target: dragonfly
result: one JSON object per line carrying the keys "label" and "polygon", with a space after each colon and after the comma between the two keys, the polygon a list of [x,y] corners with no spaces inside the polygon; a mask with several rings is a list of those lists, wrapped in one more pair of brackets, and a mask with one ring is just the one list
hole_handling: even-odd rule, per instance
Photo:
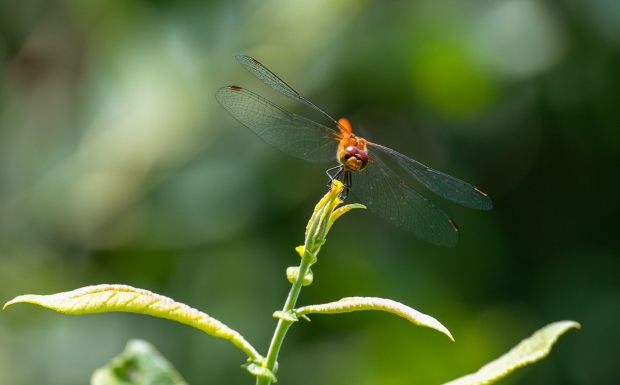
{"label": "dragonfly", "polygon": [[345,186],[344,198],[349,190],[369,209],[388,222],[411,233],[424,240],[440,246],[455,247],[459,240],[459,230],[455,222],[432,202],[410,187],[376,155],[380,154],[389,158],[424,186],[441,197],[473,209],[488,210],[492,208],[492,202],[489,196],[478,187],[433,169],[392,149],[372,142],[355,135],[348,120],[344,118],[336,120],[292,88],[257,60],[239,53],[236,58],[241,65],[270,88],[315,110],[335,124],[336,130],[289,112],[264,98],[241,87],[233,85],[222,87],[216,93],[216,99],[233,117],[257,135],[262,140],[288,155],[311,162],[328,162],[336,160],[338,165],[327,170],[329,180],[339,179]]}

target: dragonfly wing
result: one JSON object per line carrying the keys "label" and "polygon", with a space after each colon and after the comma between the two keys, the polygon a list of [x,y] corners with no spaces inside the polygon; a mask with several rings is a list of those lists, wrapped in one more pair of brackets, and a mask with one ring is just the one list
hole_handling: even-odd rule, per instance
{"label": "dragonfly wing", "polygon": [[297,92],[267,68],[255,59],[246,55],[238,54],[234,56],[242,66],[264,83],[274,90],[288,97],[306,105],[316,110],[338,124],[337,121],[321,109]]}
{"label": "dragonfly wing", "polygon": [[310,162],[325,162],[335,160],[337,149],[336,132],[322,125],[288,112],[280,107],[256,94],[237,86],[221,87],[216,93],[216,99],[231,115],[266,142],[285,153]]}
{"label": "dragonfly wing", "polygon": [[468,183],[430,168],[419,162],[395,151],[389,148],[373,143],[368,143],[372,148],[376,148],[389,156],[404,169],[415,177],[419,182],[430,190],[442,197],[467,207],[484,210],[490,210],[492,207],[492,201],[482,190]]}
{"label": "dragonfly wing", "polygon": [[409,187],[396,176],[382,161],[372,154],[369,154],[370,159],[367,167],[363,170],[352,174],[352,185],[351,190],[360,200],[364,205],[384,219],[396,226],[400,227],[429,242],[438,245],[452,247],[458,243],[459,237],[458,229],[451,219],[431,202]]}

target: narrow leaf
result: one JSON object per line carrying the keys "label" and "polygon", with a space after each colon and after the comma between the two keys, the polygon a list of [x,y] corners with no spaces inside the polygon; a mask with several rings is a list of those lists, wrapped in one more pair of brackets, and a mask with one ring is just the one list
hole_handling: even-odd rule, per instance
{"label": "narrow leaf", "polygon": [[143,314],[169,319],[192,326],[214,336],[230,340],[234,344],[245,352],[251,359],[261,359],[261,357],[251,345],[237,332],[215,319],[202,312],[164,296],[159,295],[146,290],[134,288],[126,285],[104,285],[90,286],[71,291],[48,295],[21,295],[6,303],[3,308],[16,303],[33,303],[63,313],[76,315],[109,312],[127,312]]}
{"label": "narrow leaf", "polygon": [[328,222],[328,231],[336,220],[341,216],[349,211],[353,209],[366,209],[366,206],[356,203],[352,203],[354,204],[350,204],[343,206],[342,206],[332,212]]}
{"label": "narrow leaf", "polygon": [[550,353],[552,347],[561,335],[573,328],[580,329],[580,324],[573,321],[560,321],[548,325],[537,331],[530,337],[522,341],[507,353],[486,365],[476,372],[449,382],[443,385],[481,385],[493,383],[519,368],[543,359]]}
{"label": "narrow leaf", "polygon": [[441,332],[448,336],[451,340],[455,341],[448,330],[441,323],[432,317],[417,311],[401,303],[387,299],[371,297],[348,297],[335,302],[323,304],[306,306],[295,310],[295,313],[299,316],[306,314],[316,313],[323,314],[331,314],[365,310],[377,310],[389,312],[400,316],[417,325],[428,327]]}
{"label": "narrow leaf", "polygon": [[177,372],[170,362],[163,357],[150,343],[142,340],[130,340],[125,349],[120,355],[112,359],[109,363],[95,371],[91,378],[90,385],[187,385],[180,374]]}
{"label": "narrow leaf", "polygon": [[330,201],[335,200],[339,201],[338,204],[343,202],[337,196],[342,192],[344,187],[341,182],[337,180],[333,180],[330,186],[330,189],[326,195],[318,202],[310,219],[306,228],[306,232],[305,236],[307,239],[310,235],[310,232],[313,226],[317,224],[317,218],[324,214],[323,213],[325,207]]}

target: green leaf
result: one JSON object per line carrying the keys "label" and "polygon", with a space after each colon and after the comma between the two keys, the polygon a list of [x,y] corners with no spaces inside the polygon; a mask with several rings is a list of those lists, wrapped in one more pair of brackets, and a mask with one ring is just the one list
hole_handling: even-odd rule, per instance
{"label": "green leaf", "polygon": [[125,350],[118,356],[112,359],[109,363],[95,371],[91,378],[90,385],[187,385],[180,374],[177,372],[170,362],[165,359],[150,343],[140,340],[130,340],[127,345]]}
{"label": "green leaf", "polygon": [[530,337],[522,341],[507,353],[486,365],[476,372],[449,382],[443,385],[480,385],[493,383],[519,368],[543,359],[549,354],[552,347],[561,335],[573,328],[580,329],[580,324],[573,321],[560,321],[548,325],[537,331]]}
{"label": "green leaf", "polygon": [[294,312],[290,311],[277,311],[273,313],[273,317],[279,319],[284,320],[290,322],[297,322],[298,320],[297,316]]}
{"label": "green leaf", "polygon": [[335,302],[323,304],[306,306],[295,310],[295,313],[299,316],[312,313],[327,314],[343,313],[348,312],[364,310],[377,310],[389,312],[400,316],[417,325],[428,327],[441,332],[448,336],[452,340],[454,340],[450,332],[438,321],[432,317],[417,311],[401,303],[387,299],[371,297],[348,297]]}
{"label": "green leaf", "polygon": [[304,245],[301,245],[295,248],[295,249],[302,259],[308,261],[309,265],[314,265],[312,264],[316,263],[317,259],[316,255],[307,250]]}
{"label": "green leaf", "polygon": [[329,231],[334,222],[344,214],[349,211],[353,209],[367,209],[365,208],[367,207],[362,204],[354,203],[353,204],[349,204],[344,206],[342,206],[332,212],[328,222],[328,226],[327,230]]}
{"label": "green leaf", "polygon": [[265,379],[271,383],[276,383],[277,380],[273,372],[266,368],[261,366],[254,362],[250,362],[252,363],[247,363],[241,366],[253,375],[261,378]]}
{"label": "green leaf", "polygon": [[317,234],[310,234],[313,228],[317,232],[317,225],[321,222],[320,217],[326,215],[325,210],[326,206],[333,206],[332,209],[343,201],[339,199],[340,192],[341,193],[344,187],[340,181],[334,180],[332,183],[328,192],[317,204],[309,221],[306,228],[305,238],[311,237]]}
{"label": "green leaf", "polygon": [[255,349],[237,332],[215,319],[202,312],[164,296],[159,295],[146,290],[134,288],[126,285],[104,285],[90,286],[71,291],[48,295],[25,295],[19,296],[6,303],[3,309],[10,305],[17,303],[33,303],[63,313],[76,315],[109,312],[129,312],[149,315],[172,320],[189,325],[201,330],[210,335],[230,340],[234,344],[241,349],[252,359],[262,359]]}

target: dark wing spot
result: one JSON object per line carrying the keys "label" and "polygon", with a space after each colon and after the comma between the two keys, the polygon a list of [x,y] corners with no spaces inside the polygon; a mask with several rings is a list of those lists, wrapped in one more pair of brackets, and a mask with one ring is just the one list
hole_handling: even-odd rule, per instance
{"label": "dark wing spot", "polygon": [[480,188],[475,187],[474,190],[478,193],[486,197],[487,195],[486,193],[479,189]]}
{"label": "dark wing spot", "polygon": [[242,89],[242,88],[237,86],[231,85],[226,88],[229,88],[230,90],[237,91],[241,91]]}
{"label": "dark wing spot", "polygon": [[449,219],[449,223],[453,228],[457,233],[459,231],[457,226],[455,222],[453,220]]}
{"label": "dark wing spot", "polygon": [[255,64],[259,66],[262,66],[261,63],[256,60],[256,59],[249,57],[250,60]]}

